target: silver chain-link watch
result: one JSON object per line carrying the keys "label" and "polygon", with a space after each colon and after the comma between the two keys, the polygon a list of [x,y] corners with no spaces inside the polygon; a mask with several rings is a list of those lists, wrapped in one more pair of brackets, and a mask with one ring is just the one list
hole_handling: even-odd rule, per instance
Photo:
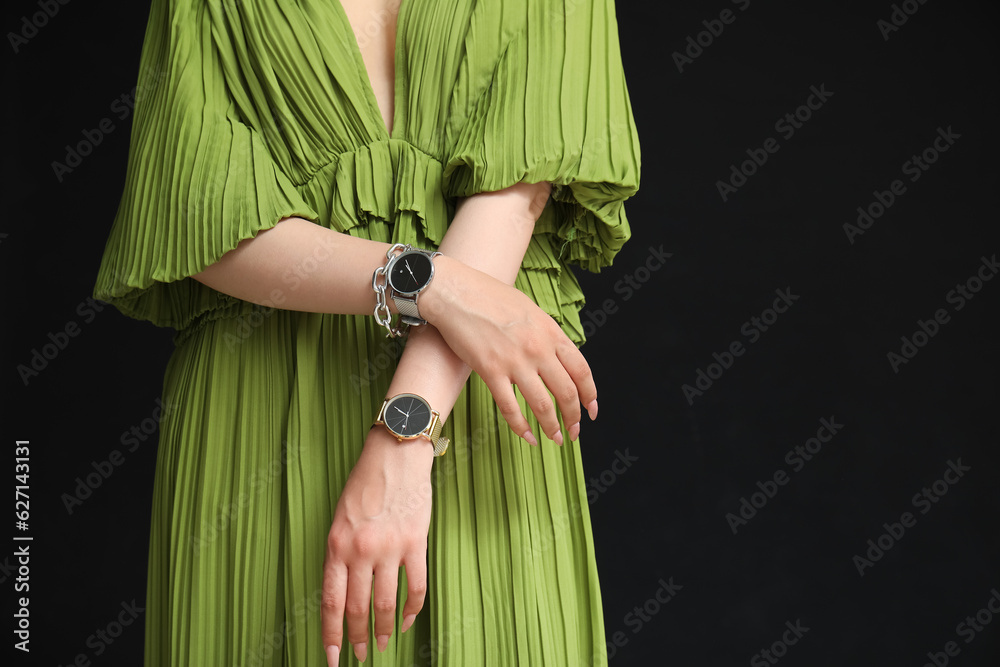
{"label": "silver chain-link watch", "polygon": [[[418,306],[418,296],[432,281],[434,274],[433,258],[443,253],[414,249],[411,245],[396,243],[386,253],[387,261],[385,265],[376,269],[373,274],[372,287],[376,294],[376,305],[374,313],[377,322],[388,330],[387,338],[405,335],[406,330],[405,326],[417,326],[426,324],[426,320],[420,317]],[[388,289],[400,315],[400,325],[392,326],[392,318],[387,304],[386,293]]]}

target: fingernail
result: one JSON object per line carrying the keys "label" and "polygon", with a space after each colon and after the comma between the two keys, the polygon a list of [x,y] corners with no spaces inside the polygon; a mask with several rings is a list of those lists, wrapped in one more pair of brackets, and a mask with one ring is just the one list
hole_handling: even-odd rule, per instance
{"label": "fingernail", "polygon": [[365,642],[354,644],[354,652],[356,657],[359,662],[364,662],[367,656],[367,646]]}
{"label": "fingernail", "polygon": [[580,422],[578,422],[571,426],[568,432],[570,440],[575,442],[579,437],[581,427]]}
{"label": "fingernail", "polygon": [[401,632],[405,633],[412,625],[416,617],[416,614],[412,614],[404,616],[403,623],[401,627]]}
{"label": "fingernail", "polygon": [[564,443],[563,437],[561,431],[557,431],[551,439],[555,442],[561,447]]}
{"label": "fingernail", "polygon": [[336,667],[339,663],[340,647],[333,645],[326,647],[326,651],[328,663],[328,667]]}
{"label": "fingernail", "polygon": [[389,640],[389,635],[378,635],[376,638],[378,650],[380,653],[385,651]]}
{"label": "fingernail", "polygon": [[538,446],[538,442],[533,434],[530,429],[522,433],[522,438],[526,441],[533,446]]}
{"label": "fingernail", "polygon": [[596,420],[598,412],[598,403],[597,399],[595,399],[586,406],[589,416],[592,421]]}

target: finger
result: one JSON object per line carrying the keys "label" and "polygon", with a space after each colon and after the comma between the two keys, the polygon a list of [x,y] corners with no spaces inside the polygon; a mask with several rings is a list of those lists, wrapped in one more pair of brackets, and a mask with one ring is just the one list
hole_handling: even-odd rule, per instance
{"label": "finger", "polygon": [[525,377],[517,381],[518,388],[536,417],[542,430],[548,437],[560,445],[564,443],[560,429],[560,425],[553,400],[541,378],[536,374],[532,377]]}
{"label": "finger", "polygon": [[426,541],[420,549],[415,549],[413,553],[409,554],[404,563],[407,582],[407,594],[403,609],[403,623],[401,627],[401,632],[405,632],[412,624],[416,616],[421,610],[425,602],[427,587]]}
{"label": "finger", "polygon": [[530,430],[530,426],[521,410],[512,386],[508,378],[504,378],[499,382],[492,378],[488,378],[481,375],[492,395],[499,411],[514,433],[534,446],[538,445],[537,440]]}
{"label": "finger", "polygon": [[372,571],[370,567],[357,566],[350,569],[348,575],[348,587],[346,601],[345,615],[347,623],[347,636],[354,649],[355,654],[358,660],[363,662],[367,654],[367,647],[369,624],[369,613],[372,591]]}
{"label": "finger", "polygon": [[321,617],[322,637],[331,667],[335,667],[339,659],[339,654],[343,644],[343,627],[345,603],[347,591],[347,568],[335,558],[332,552],[328,552],[324,567],[322,594]]}
{"label": "finger", "polygon": [[394,629],[399,570],[398,564],[384,563],[375,568],[375,574],[373,602],[375,619],[374,630],[377,645],[379,652],[383,652]]}
{"label": "finger", "polygon": [[574,382],[581,402],[587,408],[591,421],[597,418],[597,391],[595,381],[589,364],[582,353],[572,342],[567,340],[566,344],[557,347],[556,353],[559,360]]}
{"label": "finger", "polygon": [[540,377],[557,402],[563,423],[567,429],[570,440],[576,440],[579,434],[581,417],[580,400],[576,384],[562,365],[554,363],[540,373]]}

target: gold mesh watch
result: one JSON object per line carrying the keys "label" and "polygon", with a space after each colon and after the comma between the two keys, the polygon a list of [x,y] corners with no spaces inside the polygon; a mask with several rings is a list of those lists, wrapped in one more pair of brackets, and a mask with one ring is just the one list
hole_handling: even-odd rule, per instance
{"label": "gold mesh watch", "polygon": [[449,439],[440,436],[443,425],[439,412],[432,410],[429,404],[424,398],[412,393],[402,393],[386,399],[379,411],[374,423],[384,425],[398,441],[407,440],[423,437],[429,440],[433,446],[435,456],[440,456],[445,453],[450,443]]}

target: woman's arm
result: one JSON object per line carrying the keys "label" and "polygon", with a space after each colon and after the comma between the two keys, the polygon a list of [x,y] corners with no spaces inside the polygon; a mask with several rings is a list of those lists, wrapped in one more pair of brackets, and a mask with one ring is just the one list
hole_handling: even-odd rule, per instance
{"label": "woman's arm", "polygon": [[[549,195],[549,184],[519,184],[499,192],[478,194],[462,201],[439,249],[445,254],[434,261],[441,270],[421,298],[421,312],[434,326],[413,328],[386,395],[408,392],[423,396],[446,419],[469,375],[471,369],[454,353],[437,328],[472,312],[475,318],[492,318],[511,331],[511,340],[525,336],[543,351],[548,340],[549,355],[526,352],[517,364],[518,386],[545,389],[538,376],[550,376],[545,382],[556,387],[553,370],[540,368],[539,359],[559,362],[554,350],[563,345],[562,356],[576,361],[580,387],[560,365],[565,386],[560,404],[572,440],[579,434],[580,400],[587,401],[593,418],[597,410],[596,391],[586,362],[552,319],[521,293],[498,308],[489,303],[478,307],[494,280],[513,285],[536,221]],[[425,440],[397,442],[383,427],[370,430],[362,453],[340,497],[330,533],[324,570],[323,637],[330,665],[336,665],[343,642],[345,617],[347,621],[347,636],[359,660],[366,659],[370,607],[375,609],[375,635],[379,651],[384,649],[394,629],[399,565],[405,566],[408,586],[401,631],[408,629],[423,606],[426,590],[426,540],[430,517],[432,448]],[[505,375],[493,391],[494,397],[508,395],[513,407],[501,408],[513,427],[518,417],[524,424],[524,438],[537,445],[518,407],[510,383],[516,379]],[[487,325],[475,339],[482,351],[492,347]],[[543,429],[561,445],[559,422],[543,423]],[[462,273],[447,270],[450,262],[461,263],[475,270]],[[454,275],[462,275],[462,281],[453,282]]]}
{"label": "woman's arm", "polygon": [[[355,237],[326,228],[302,218],[286,218],[251,239],[246,239],[216,262],[192,277],[213,289],[249,302],[298,311],[350,314],[372,314],[375,304],[371,281],[374,268],[384,265],[389,244]],[[395,306],[390,298],[389,306],[395,314]]]}
{"label": "woman's arm", "polygon": [[512,287],[538,219],[551,191],[550,183],[519,183],[501,191],[479,194],[462,201],[439,249],[446,255],[437,259],[448,269],[454,260],[469,268],[461,272],[446,270],[439,285],[437,276],[421,299],[421,314],[438,329],[452,352],[478,372],[490,390],[503,416],[516,434],[537,445],[519,408],[511,384],[516,384],[546,434],[561,445],[560,424],[548,391],[552,391],[572,440],[578,436],[582,402],[596,418],[597,394],[589,366],[582,354],[551,317],[518,290],[506,289],[500,298],[494,285],[498,280]]}
{"label": "woman's arm", "polygon": [[[559,440],[559,420],[548,390],[555,395],[569,425],[579,421],[579,402],[592,406],[597,394],[584,358],[556,324],[522,293],[511,287],[533,229],[548,196],[549,184],[519,184],[500,192],[478,194],[462,201],[441,247],[446,255],[436,259],[435,279],[420,297],[421,314],[440,331],[449,347],[485,381],[514,433],[533,441],[511,386],[516,383],[546,433]],[[288,218],[239,245],[193,278],[217,290],[251,302],[302,311],[369,315],[375,307],[370,278],[375,267],[384,265],[388,244],[352,237],[299,218]],[[395,313],[395,303],[389,298],[388,307]]]}
{"label": "woman's arm", "polygon": [[[432,326],[411,328],[406,348],[390,384],[388,396],[407,391],[421,395],[446,418],[470,373],[470,366],[479,372],[514,432],[537,445],[517,402],[511,385],[516,384],[547,434],[561,444],[560,423],[548,390],[554,393],[573,440],[578,436],[581,400],[596,418],[596,390],[587,362],[557,324],[524,294],[511,287],[550,189],[548,184],[518,184],[499,192],[478,194],[462,200],[440,248],[433,282],[420,296],[421,313]],[[374,598],[376,638],[383,649],[394,627],[398,567],[406,566],[408,585],[403,628],[408,627],[423,605],[426,582],[426,541],[431,509],[430,494],[431,448],[419,440],[398,444],[385,429],[372,429],[338,503],[329,539],[324,575],[323,638],[333,664],[343,642],[343,619],[359,659],[365,656],[369,609]],[[384,265],[387,245],[344,235],[302,219],[290,218],[246,241],[194,278],[213,288],[251,302],[273,304],[280,295],[282,309],[367,315],[375,305],[370,281],[374,267]]]}

